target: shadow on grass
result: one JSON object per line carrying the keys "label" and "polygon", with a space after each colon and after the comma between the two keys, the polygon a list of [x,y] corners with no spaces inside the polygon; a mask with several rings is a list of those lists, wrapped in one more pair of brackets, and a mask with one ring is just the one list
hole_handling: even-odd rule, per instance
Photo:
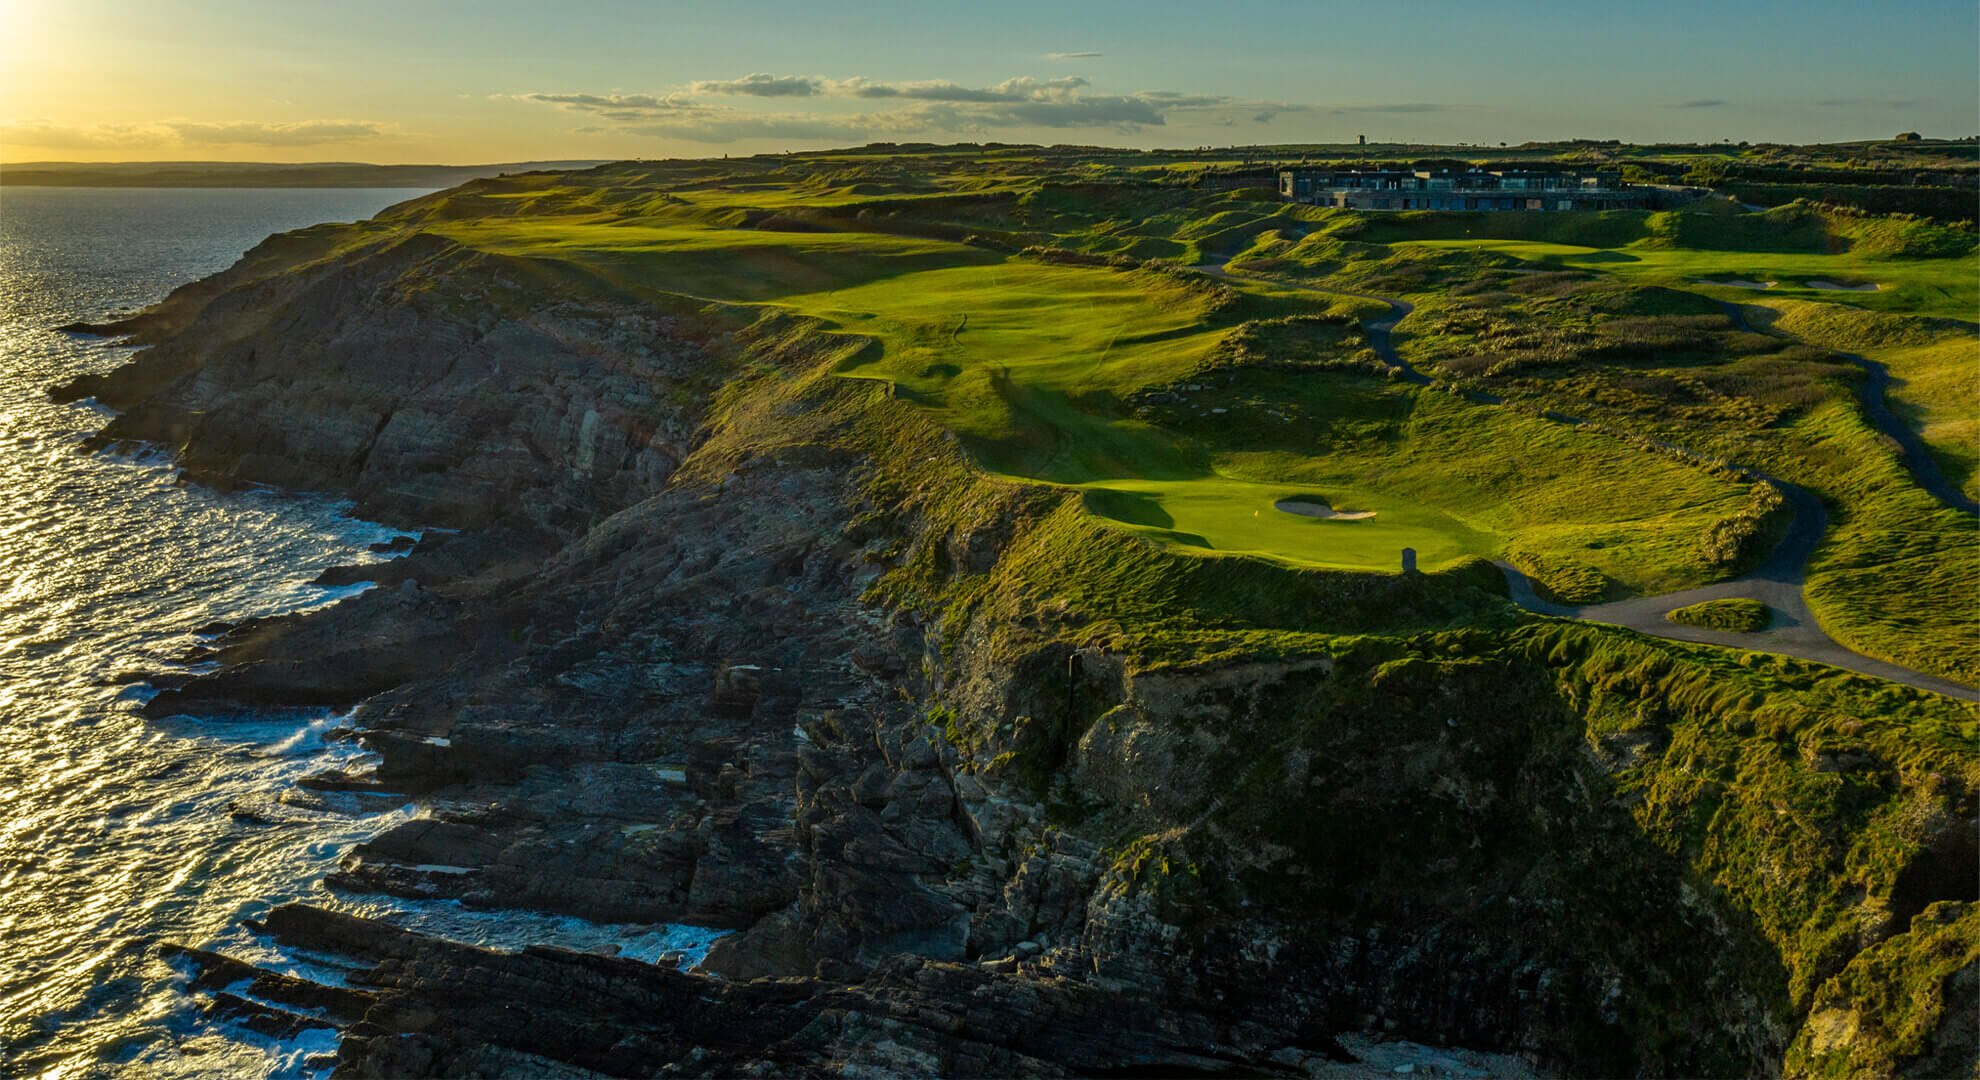
{"label": "shadow on grass", "polygon": [[[1174,520],[1154,497],[1146,494],[1103,489],[1089,489],[1083,493],[1084,507],[1091,514],[1138,526],[1167,529],[1174,525]],[[1206,541],[1199,546],[1208,546]]]}

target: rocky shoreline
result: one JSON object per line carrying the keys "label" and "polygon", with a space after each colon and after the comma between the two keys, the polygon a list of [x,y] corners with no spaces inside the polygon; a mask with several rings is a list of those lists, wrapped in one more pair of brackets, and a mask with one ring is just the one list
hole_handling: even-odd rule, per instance
{"label": "rocky shoreline", "polygon": [[[925,566],[947,586],[987,577],[1055,503],[982,480],[972,527],[931,510],[947,493],[900,489],[900,460],[966,473],[961,447],[884,390],[825,373],[856,340],[718,305],[669,309],[430,236],[370,226],[286,234],[111,331],[149,348],[128,367],[60,389],[122,409],[94,445],[143,440],[175,448],[193,480],[223,488],[258,482],[350,493],[363,515],[428,533],[403,559],[361,573],[381,586],[323,611],[231,627],[211,645],[217,672],[167,685],[147,707],[156,716],[243,704],[353,707],[352,733],[379,756],[374,772],[313,777],[304,791],[415,796],[424,813],[349,852],[331,888],[636,923],[681,923],[732,930],[694,971],[543,946],[500,954],[309,906],[278,907],[260,930],[286,945],[353,960],[349,986],[321,986],[173,945],[215,1011],[276,1032],[331,1025],[343,1033],[334,1076],[590,1075],[1351,1076],[1401,1071],[1370,1047],[1430,1044],[1417,1075],[1777,1073],[1805,1013],[1751,916],[1642,834],[1614,777],[1663,745],[1655,733],[1590,744],[1579,702],[1533,665],[1507,655],[1436,658],[1381,644],[1326,654],[1150,663],[1104,634],[1078,602],[1041,594],[968,609],[911,604],[877,586],[890,573]],[[1465,583],[1386,582],[1376,607],[1410,611]],[[1950,1021],[1932,1061],[1965,1053]],[[1965,909],[1927,888],[1942,917]]]}

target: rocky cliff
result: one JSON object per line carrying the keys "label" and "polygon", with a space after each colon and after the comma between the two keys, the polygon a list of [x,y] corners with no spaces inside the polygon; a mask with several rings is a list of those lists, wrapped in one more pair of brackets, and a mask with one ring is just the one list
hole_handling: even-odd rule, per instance
{"label": "rocky cliff", "polygon": [[[115,329],[150,347],[130,367],[62,389],[124,410],[98,438],[171,444],[204,484],[270,483],[351,492],[367,515],[435,529],[371,591],[320,613],[235,627],[216,645],[219,673],[171,686],[149,706],[159,714],[237,702],[349,706],[376,770],[314,777],[288,799],[329,791],[414,792],[425,813],[349,852],[332,888],[734,931],[693,971],[543,947],[502,955],[303,905],[277,909],[265,933],[362,964],[352,986],[325,989],[191,952],[214,995],[214,1005],[274,1025],[338,1025],[337,1075],[1370,1075],[1421,1059],[1421,1072],[1724,1075],[1972,1068],[1975,764],[1959,750],[1960,706],[1803,666],[1522,618],[1489,591],[1494,574],[1355,576],[1175,555],[1095,525],[1064,492],[1006,484],[973,471],[957,441],[883,386],[830,373],[868,343],[776,314],[631,293],[609,281],[376,223],[275,237],[233,268]],[[1386,1059],[1380,1047],[1459,1048]]]}

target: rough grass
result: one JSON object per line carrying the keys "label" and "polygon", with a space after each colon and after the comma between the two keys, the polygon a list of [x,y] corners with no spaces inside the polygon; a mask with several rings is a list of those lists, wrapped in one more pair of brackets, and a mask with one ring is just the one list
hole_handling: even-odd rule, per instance
{"label": "rough grass", "polygon": [[1980,715],[1972,706],[1782,657],[1647,640],[1591,627],[1548,626],[1521,633],[1529,655],[1547,664],[1584,717],[1590,742],[1621,765],[1616,782],[1648,837],[1687,859],[1709,884],[1746,911],[1777,948],[1788,974],[1787,995],[1800,1008],[1858,952],[1864,927],[1953,896],[1933,894],[1971,884],[1914,890],[1904,885],[1907,870],[1937,861],[1939,845],[1956,842],[1973,807],[1980,770],[1969,749],[1980,728]]}
{"label": "rough grass", "polygon": [[1952,1076],[1970,1068],[1976,1048],[1972,1020],[1980,1003],[1972,972],[1980,962],[1980,905],[1948,901],[1932,905],[1913,919],[1908,931],[1863,951],[1819,991],[1813,1009],[1787,1055],[1785,1077]]}
{"label": "rough grass", "polygon": [[[1236,199],[1189,207],[1175,191],[1047,183],[1016,196],[927,194],[884,201],[890,231],[863,229],[878,206],[836,179],[794,184],[768,177],[727,187],[697,184],[640,200],[543,181],[478,192],[463,205],[431,199],[406,211],[429,231],[482,251],[545,265],[576,267],[627,292],[768,306],[870,342],[838,367],[846,378],[883,380],[957,434],[978,465],[1002,477],[1080,488],[1086,508],[1121,528],[1193,551],[1258,555],[1300,566],[1394,571],[1406,546],[1431,571],[1516,544],[1530,550],[1569,544],[1627,591],[1651,591],[1705,581],[1712,572],[1679,542],[1726,514],[1737,492],[1722,482],[1595,434],[1560,430],[1511,412],[1478,409],[1404,387],[1256,377],[1262,367],[1373,369],[1353,322],[1379,306],[1259,285],[1242,288],[1133,258],[1082,255],[1122,247],[1104,237],[1128,234],[1094,215],[1141,213],[1132,235],[1175,242],[1194,252],[1239,250],[1300,224],[1281,207]],[[921,213],[937,213],[1015,237],[1050,228],[1063,244],[1027,256],[899,231]],[[1297,493],[1366,504],[1374,518],[1327,522],[1278,512],[1272,502]],[[1376,439],[1344,438],[1355,426],[1385,429]]]}
{"label": "rough grass", "polygon": [[1766,629],[1772,622],[1772,610],[1759,601],[1745,598],[1732,598],[1706,601],[1677,608],[1667,614],[1668,620],[1690,626],[1738,632],[1751,632]]}
{"label": "rough grass", "polygon": [[[1883,286],[1878,292],[1841,294],[1852,304],[1873,310],[1970,320],[1980,301],[1979,267],[1969,235],[1927,223],[1826,214],[1799,205],[1739,217],[1622,211],[1590,215],[1405,213],[1366,223],[1344,222],[1331,231],[1363,242],[1503,258],[1532,269],[1599,271],[1625,281],[1702,289],[1712,296],[1738,301],[1776,295],[1833,300],[1839,295],[1808,288],[1807,281],[1873,282]],[[1700,286],[1700,282],[1734,280],[1777,281],[1776,289],[1757,294],[1754,290]]]}
{"label": "rough grass", "polygon": [[1775,473],[1819,492],[1829,509],[1829,530],[1811,562],[1803,590],[1810,606],[1828,633],[1856,650],[1969,685],[1980,685],[1980,627],[1974,619],[1974,597],[1980,594],[1980,534],[1971,517],[1945,507],[1911,483],[1894,449],[1865,427],[1853,402],[1838,402],[1814,411],[1791,427],[1793,453],[1767,463]]}
{"label": "rough grass", "polygon": [[[1034,161],[933,156],[923,159],[666,163],[484,181],[404,205],[367,232],[416,227],[507,260],[519,279],[570,280],[666,306],[712,301],[803,317],[861,344],[838,361],[839,376],[880,381],[953,432],[976,465],[1014,482],[1055,486],[1110,529],[1200,555],[1253,554],[1305,569],[1393,570],[1408,546],[1427,570],[1455,568],[1476,555],[1510,556],[1557,596],[1585,598],[1680,588],[1732,574],[1765,538],[1703,550],[1696,539],[1742,517],[1742,486],[1627,440],[1384,380],[1354,325],[1378,306],[1266,285],[1222,283],[1140,260],[1151,252],[1187,259],[1233,256],[1232,266],[1415,296],[1421,305],[1397,344],[1424,369],[1505,384],[1536,405],[1553,401],[1635,432],[1718,448],[1815,488],[1833,507],[1837,530],[1819,556],[1809,595],[1834,633],[1869,653],[1965,679],[1975,651],[1952,601],[1973,575],[1961,537],[1857,474],[1879,453],[1836,411],[1847,371],[1771,338],[1732,333],[1713,297],[1693,276],[1734,274],[1897,282],[1879,294],[1848,294],[1848,303],[1910,313],[1972,304],[1972,245],[1927,224],[1835,216],[1796,206],[1763,215],[1368,215],[1295,207],[1129,177],[1112,166],[1041,173]],[[1353,521],[1293,517],[1271,507],[1287,495],[1308,495],[1375,516]],[[1964,421],[1947,412],[1934,433],[1945,444]]]}
{"label": "rough grass", "polygon": [[[1101,649],[1140,669],[1321,657],[1340,672],[1288,710],[1268,710],[1269,738],[1226,738],[1206,764],[1219,798],[1202,809],[1197,881],[1233,881],[1254,847],[1287,871],[1255,885],[1321,926],[1357,899],[1390,888],[1404,911],[1469,879],[1448,869],[1488,847],[1527,845],[1542,853],[1536,878],[1480,890],[1501,900],[1538,891],[1585,900],[1553,924],[1604,949],[1627,979],[1655,964],[1692,964],[1698,980],[1632,1004],[1626,1030],[1648,1046],[1728,999],[1795,1040],[1787,1067],[1797,1075],[1887,1075],[1932,1052],[1931,1037],[1968,1013],[1955,973],[1973,963],[1974,920],[1928,873],[1976,812],[1973,708],[1937,696],[1777,656],[1651,640],[1601,626],[1529,622],[1494,593],[1496,569],[1462,555],[1463,545],[1519,551],[1581,569],[1562,571],[1563,588],[1650,569],[1684,580],[1709,522],[1747,506],[1748,489],[1598,433],[1399,385],[1355,366],[1352,333],[1258,334],[1237,351],[1220,338],[1245,323],[1292,315],[1289,296],[1248,290],[1239,309],[1171,274],[1015,261],[986,246],[776,232],[790,248],[730,234],[773,231],[653,218],[681,211],[667,200],[639,207],[649,249],[632,242],[591,255],[602,220],[571,233],[472,222],[446,228],[518,259],[658,301],[685,293],[759,320],[743,334],[750,366],[720,396],[707,441],[676,482],[712,486],[753,457],[842,454],[865,492],[866,509],[834,540],[860,550],[874,570],[869,597],[912,610],[940,656],[974,656],[990,667]],[[1810,583],[1810,601],[1855,645],[1929,670],[1970,673],[1971,524],[1934,514],[1836,392],[1769,426],[1726,420],[1684,429],[1822,493],[1833,529]],[[1496,737],[1538,748],[1499,775],[1434,774],[1395,822],[1313,826],[1307,774],[1291,800],[1269,797],[1259,778],[1291,773],[1292,751],[1343,745],[1393,748],[1401,738],[1459,749],[1483,736],[1457,717],[1490,719]],[[971,210],[1013,232],[1076,225],[1095,244],[1167,192],[1052,190],[1016,214],[1007,204]],[[1306,248],[1315,259],[1435,287],[1476,279],[1482,257],[1425,252],[1407,257],[1331,240],[1251,234],[1252,250]],[[1409,528],[1455,544],[1447,568],[1421,575],[1317,568],[1285,555],[1319,538],[1386,566]],[[1078,733],[1067,718],[1012,716],[1013,767],[1044,785]],[[1691,301],[1653,293],[1591,297],[1576,316],[1659,317]],[[1269,499],[1303,493],[1378,515],[1359,523],[1288,516]],[[1651,943],[1698,940],[1698,926],[1751,946],[1704,958],[1631,954]],[[1521,803],[1518,828],[1453,839],[1452,824],[1484,805]],[[886,177],[834,175],[806,188],[843,207],[867,198]],[[1369,836],[1443,845],[1453,861],[1394,860]],[[1170,848],[1138,841],[1118,847],[1132,874],[1153,875]],[[1177,241],[1191,246],[1248,226],[1231,218]],[[719,204],[720,189],[681,187],[675,197]],[[1652,880],[1673,896],[1668,904],[1642,902]],[[961,717],[952,738],[990,741]],[[1026,325],[1025,309],[1069,325]]]}
{"label": "rough grass", "polygon": [[1833,303],[1801,302],[1768,298],[1763,309],[1778,313],[1770,329],[1816,345],[1858,354],[1885,366],[1891,377],[1889,396],[1893,413],[1921,435],[1946,477],[1972,497],[1980,497],[1980,338],[1972,326],[1889,315]]}

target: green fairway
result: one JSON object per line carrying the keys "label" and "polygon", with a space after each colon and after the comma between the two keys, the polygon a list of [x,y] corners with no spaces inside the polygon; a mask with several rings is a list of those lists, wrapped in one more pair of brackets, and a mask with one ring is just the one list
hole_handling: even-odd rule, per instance
{"label": "green fairway", "polygon": [[[1274,380],[1255,398],[1228,398],[1228,386],[1199,386],[1195,410],[1154,423],[1122,414],[1121,403],[1136,390],[1190,379],[1226,331],[1207,315],[1204,294],[1149,274],[1013,262],[931,271],[779,302],[882,341],[841,374],[889,380],[967,439],[985,466],[1006,476],[1087,487],[1089,510],[1132,531],[1190,548],[1260,555],[1302,565],[1393,571],[1407,546],[1427,570],[1470,556],[1525,555],[1562,547],[1630,592],[1678,587],[1710,577],[1690,551],[1692,537],[1741,503],[1743,488],[1604,437],[1524,415],[1343,373]],[[1275,499],[1311,493],[1377,512],[1373,518],[1352,521],[1307,519],[1272,508]],[[1358,422],[1395,423],[1381,438],[1343,439],[1338,432]],[[1280,416],[1276,405],[1299,406],[1310,424]],[[1279,432],[1269,450],[1261,442],[1261,428]]]}
{"label": "green fairway", "polygon": [[[1514,258],[1536,270],[1575,268],[1706,292],[1691,276],[1876,279],[1835,255],[1812,251],[1740,252],[1671,247],[1669,235],[1695,226],[1665,216],[1651,229],[1642,214],[1553,220],[1554,235],[1462,238],[1422,234],[1518,215],[1416,215],[1364,220],[1235,195],[1203,198],[1157,189],[1028,186],[1000,177],[936,180],[860,174],[692,182],[666,192],[612,191],[525,177],[487,183],[473,199],[416,204],[425,228],[480,251],[580,272],[625,293],[774,308],[872,342],[838,364],[841,377],[884,381],[957,434],[983,469],[1016,480],[1079,488],[1089,513],[1118,528],[1189,551],[1248,554],[1299,566],[1395,572],[1407,547],[1427,571],[1477,556],[1509,558],[1544,583],[1592,597],[1652,593],[1713,581],[1726,571],[1699,553],[1697,538],[1742,511],[1746,487],[1602,433],[1368,376],[1356,322],[1381,311],[1381,304],[1249,282],[1221,282],[1097,255],[1200,257],[1265,251],[1299,265],[1304,250],[1335,252],[1327,228],[1399,233],[1390,249],[1405,269],[1444,252],[1474,250],[1501,267]],[[1916,300],[1922,288],[1954,295],[1963,258],[1878,261],[1911,274],[1905,290],[1846,295],[1851,303]],[[1087,255],[1033,258],[946,238],[975,227],[1008,237],[1040,235]],[[1234,330],[1317,313],[1342,330],[1263,333],[1232,353]],[[1299,494],[1373,516],[1329,519],[1287,513],[1273,504]],[[1529,220],[1496,223],[1498,229],[1537,230]],[[1284,364],[1325,366],[1290,376]]]}
{"label": "green fairway", "polygon": [[[1144,270],[1057,264],[936,240],[869,232],[790,231],[709,225],[715,195],[696,193],[701,210],[632,217],[586,212],[433,222],[431,229],[482,251],[581,267],[618,287],[781,308],[876,342],[839,368],[845,377],[886,380],[961,436],[983,468],[1011,478],[1084,488],[1089,511],[1121,528],[1190,550],[1248,554],[1309,566],[1394,572],[1406,546],[1429,571],[1471,556],[1509,555],[1526,563],[1582,566],[1632,593],[1697,583],[1712,573],[1691,555],[1687,540],[1738,505],[1741,488],[1593,433],[1343,373],[1269,380],[1253,398],[1219,404],[1231,380],[1195,387],[1198,406],[1174,416],[1145,419],[1128,406],[1137,393],[1191,386],[1241,317],[1221,312],[1235,302],[1264,313],[1342,309],[1366,315],[1380,306],[1249,284],[1239,298],[1222,284]],[[1323,520],[1275,510],[1274,501],[1293,494],[1318,495],[1376,515],[1358,520]],[[1241,226],[1227,214],[1180,230],[1196,239]],[[1358,424],[1383,428],[1375,438],[1344,438]],[[1303,423],[1274,406],[1298,407]]]}
{"label": "green fairway", "polygon": [[437,224],[431,230],[477,249],[500,254],[571,261],[625,284],[709,299],[755,302],[940,267],[998,262],[994,254],[942,241],[870,233],[808,232],[712,227],[685,220],[644,221],[612,218],[535,216]]}
{"label": "green fairway", "polygon": [[836,328],[876,336],[882,347],[840,373],[855,377],[887,379],[941,414],[944,423],[974,442],[985,465],[997,471],[1069,484],[1104,477],[1181,477],[1201,472],[1201,462],[1148,425],[1115,417],[1121,398],[1139,386],[1178,379],[1215,346],[1223,330],[1209,324],[1204,296],[1154,276],[1008,259],[989,265],[915,273],[829,292],[786,296],[779,305],[829,320]]}
{"label": "green fairway", "polygon": [[[1519,259],[1536,269],[1597,271],[1634,283],[1693,287],[1719,298],[1743,302],[1759,296],[1845,302],[1873,310],[1970,320],[1980,303],[1980,264],[1971,254],[1952,258],[1887,258],[1844,252],[1782,252],[1680,248],[1643,240],[1612,249],[1537,241],[1446,238],[1397,242],[1394,247],[1489,252]],[[1807,284],[1814,281],[1845,284],[1874,283],[1881,287],[1873,292],[1822,290]],[[1708,284],[1734,280],[1775,283],[1773,288],[1762,290]]]}

